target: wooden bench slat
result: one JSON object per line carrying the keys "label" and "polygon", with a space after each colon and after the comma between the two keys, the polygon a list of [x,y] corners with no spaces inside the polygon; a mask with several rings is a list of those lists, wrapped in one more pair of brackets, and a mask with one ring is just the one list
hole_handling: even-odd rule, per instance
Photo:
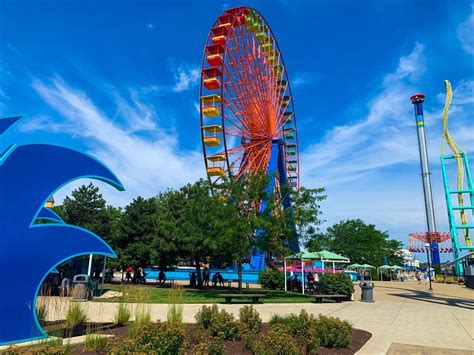
{"label": "wooden bench slat", "polygon": [[224,298],[226,303],[230,304],[232,300],[232,298],[251,298],[253,303],[258,303],[260,298],[265,298],[265,295],[261,294],[219,294],[219,296]]}
{"label": "wooden bench slat", "polygon": [[347,299],[348,296],[346,295],[330,295],[321,294],[317,295],[312,295],[315,297],[315,301],[318,303],[322,302],[322,299],[325,298],[329,299],[331,298],[335,299],[337,303],[341,303],[343,299]]}

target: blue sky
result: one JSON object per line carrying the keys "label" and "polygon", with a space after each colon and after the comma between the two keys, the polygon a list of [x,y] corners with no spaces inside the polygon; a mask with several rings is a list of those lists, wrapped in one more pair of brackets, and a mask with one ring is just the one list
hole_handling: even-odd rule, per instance
{"label": "blue sky", "polygon": [[[25,120],[5,135],[0,148],[12,143],[45,142],[76,148],[90,153],[103,161],[115,171],[127,189],[123,194],[105,186],[102,190],[110,203],[124,205],[138,195],[151,196],[170,187],[176,187],[204,176],[197,106],[201,55],[208,32],[216,17],[226,8],[245,4],[256,8],[265,16],[278,39],[292,86],[298,122],[301,155],[302,185],[309,187],[326,186],[328,197],[322,208],[326,226],[346,218],[361,218],[389,232],[394,239],[406,240],[408,232],[426,230],[413,110],[409,97],[418,91],[426,94],[425,112],[439,229],[448,230],[439,163],[441,148],[441,113],[444,101],[444,79],[451,80],[454,91],[450,129],[461,147],[474,155],[473,109],[474,105],[474,5],[466,1],[212,1],[6,1],[0,2],[0,116],[23,115]],[[70,192],[75,184],[60,190],[57,200]],[[52,173],[62,167],[53,165]]]}

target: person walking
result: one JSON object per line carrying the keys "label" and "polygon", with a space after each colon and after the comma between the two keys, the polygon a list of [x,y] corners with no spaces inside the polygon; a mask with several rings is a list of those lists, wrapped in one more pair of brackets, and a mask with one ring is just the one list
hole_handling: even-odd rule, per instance
{"label": "person walking", "polygon": [[205,267],[203,270],[203,285],[207,287],[209,287],[210,275],[210,271],[208,267]]}

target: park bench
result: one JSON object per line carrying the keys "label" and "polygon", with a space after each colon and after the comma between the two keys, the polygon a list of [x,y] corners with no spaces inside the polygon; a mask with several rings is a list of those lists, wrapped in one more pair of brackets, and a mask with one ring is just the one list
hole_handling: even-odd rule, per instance
{"label": "park bench", "polygon": [[325,299],[334,299],[337,303],[341,303],[343,300],[347,300],[349,296],[345,295],[331,294],[332,295],[321,294],[317,294],[315,295],[314,295],[316,304],[317,303],[322,303],[322,300]]}
{"label": "park bench", "polygon": [[247,298],[248,299],[252,299],[252,303],[258,303],[260,298],[265,298],[265,295],[261,294],[234,294],[231,293],[227,294],[219,294],[219,297],[223,297],[225,299],[225,303],[230,304],[232,300],[236,298],[243,299]]}

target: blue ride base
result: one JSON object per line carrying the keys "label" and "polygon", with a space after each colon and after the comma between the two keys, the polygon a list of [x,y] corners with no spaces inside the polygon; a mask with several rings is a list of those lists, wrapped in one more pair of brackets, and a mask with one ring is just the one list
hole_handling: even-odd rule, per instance
{"label": "blue ride base", "polygon": [[[284,148],[284,142],[280,139],[274,139],[272,143],[272,148],[267,173],[270,180],[266,192],[267,196],[273,196],[275,191],[276,181],[278,177],[279,186],[285,186],[288,182],[287,173],[284,156],[285,153]],[[265,261],[266,259],[266,253],[255,247],[252,253],[250,264],[252,271],[260,271],[265,269],[266,265]],[[283,208],[291,208],[291,196],[282,191]],[[299,252],[300,250],[299,244],[295,241],[289,241],[288,244],[293,252]],[[268,205],[268,201],[263,200],[261,205],[260,212],[263,213],[266,209]],[[257,230],[256,235],[257,238],[265,233],[264,230]]]}

